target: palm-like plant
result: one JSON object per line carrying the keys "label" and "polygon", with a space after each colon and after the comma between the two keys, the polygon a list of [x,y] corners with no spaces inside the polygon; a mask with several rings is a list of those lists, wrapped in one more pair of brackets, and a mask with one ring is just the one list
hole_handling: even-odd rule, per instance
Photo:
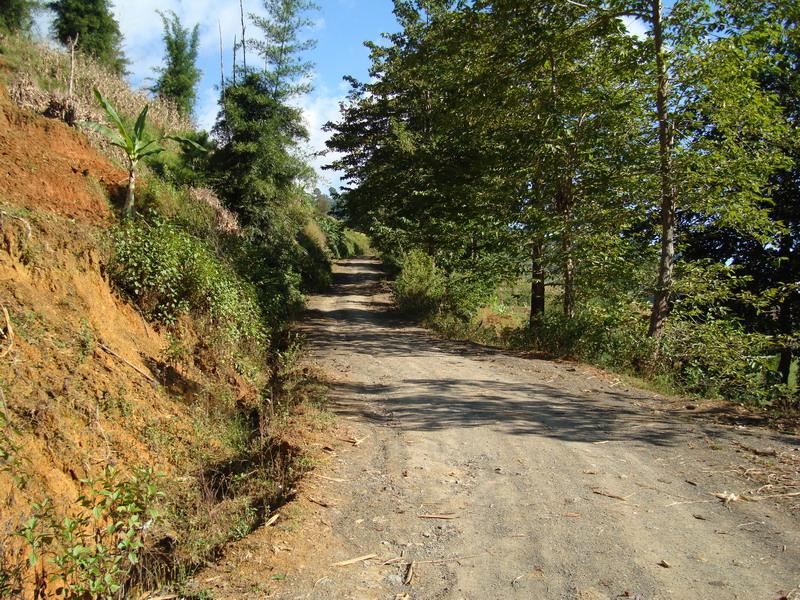
{"label": "palm-like plant", "polygon": [[176,136],[163,136],[158,139],[148,139],[145,133],[145,128],[149,105],[145,105],[137,118],[132,131],[125,123],[111,103],[102,94],[99,90],[95,89],[94,93],[99,103],[106,113],[116,130],[95,122],[85,122],[85,126],[101,133],[107,137],[112,145],[122,149],[128,161],[128,188],[123,212],[125,217],[130,217],[134,211],[136,180],[136,171],[139,161],[144,158],[165,151],[159,143],[166,139],[179,142],[182,146],[188,146],[206,153],[206,148],[187,138]]}
{"label": "palm-like plant", "polygon": [[142,158],[160,153],[164,150],[155,140],[148,140],[145,135],[145,128],[149,105],[145,105],[140,113],[132,130],[128,128],[114,107],[102,94],[99,90],[95,89],[94,93],[99,103],[106,113],[116,130],[95,122],[86,122],[86,126],[105,135],[111,144],[123,150],[128,161],[128,186],[125,204],[123,210],[126,217],[132,216],[134,209],[136,178],[136,170],[139,162]]}

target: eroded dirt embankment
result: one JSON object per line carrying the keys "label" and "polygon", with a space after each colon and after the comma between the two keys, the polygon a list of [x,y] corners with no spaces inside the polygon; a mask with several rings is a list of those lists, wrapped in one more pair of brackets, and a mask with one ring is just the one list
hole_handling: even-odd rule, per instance
{"label": "eroded dirt embankment", "polygon": [[[683,599],[711,598],[776,599],[795,593],[800,583],[799,498],[781,495],[790,487],[762,488],[771,475],[797,476],[799,439],[753,427],[748,418],[727,415],[723,424],[694,416],[651,393],[630,389],[616,379],[581,365],[524,359],[469,345],[442,341],[392,316],[379,284],[382,275],[376,260],[343,261],[332,294],[314,298],[306,327],[319,361],[336,382],[332,391],[334,406],[347,432],[327,443],[332,459],[304,484],[288,524],[261,531],[232,548],[225,559],[197,580],[220,598],[402,598]],[[333,563],[369,556],[342,567]]]}
{"label": "eroded dirt embankment", "polygon": [[[138,571],[123,560],[124,572],[116,575],[118,584],[140,585],[136,590],[123,589],[119,594],[139,598],[165,584],[171,575],[186,572],[215,554],[221,545],[246,533],[283,496],[296,474],[303,434],[301,426],[270,427],[270,436],[254,455],[249,413],[260,400],[261,382],[246,378],[236,366],[229,348],[217,346],[204,323],[185,314],[171,329],[147,321],[140,310],[113,286],[109,228],[116,222],[110,198],[126,174],[91,146],[80,131],[12,105],[0,84],[0,598],[55,598],[61,572],[55,562],[97,532],[87,525],[85,538],[71,537],[60,528],[65,518],[80,515],[79,497],[90,489],[85,480],[100,478],[108,466],[119,470],[119,481],[98,483],[108,494],[124,491],[126,480],[139,468],[150,468],[157,477],[160,517],[152,527],[136,529],[145,546],[139,554]],[[85,567],[72,580],[98,578],[97,572]],[[29,567],[34,544],[40,557],[34,570]],[[35,506],[48,501],[53,506],[50,512]]]}

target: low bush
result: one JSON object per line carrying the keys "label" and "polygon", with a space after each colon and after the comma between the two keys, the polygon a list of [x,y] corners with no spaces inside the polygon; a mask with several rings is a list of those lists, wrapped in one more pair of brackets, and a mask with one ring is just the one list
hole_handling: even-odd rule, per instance
{"label": "low bush", "polygon": [[437,265],[435,259],[420,249],[415,249],[403,255],[398,261],[399,272],[395,279],[393,288],[395,301],[399,309],[406,314],[419,317],[436,316],[440,323],[449,322],[448,329],[458,328],[450,317],[468,325],[480,308],[486,305],[495,295],[496,283],[491,274],[478,269],[446,270]]}
{"label": "low bush", "polygon": [[50,501],[33,505],[34,513],[15,534],[26,542],[29,566],[37,570],[35,597],[43,597],[49,580],[57,583],[57,596],[69,599],[87,598],[108,600],[122,596],[124,589],[146,550],[145,535],[161,517],[155,506],[163,494],[158,490],[154,473],[149,469],[137,469],[131,478],[123,478],[115,468],[107,467],[100,478],[82,481],[87,491],[76,500],[74,509],[67,515],[58,515]]}
{"label": "low bush", "polygon": [[430,314],[437,310],[445,293],[446,278],[443,272],[436,266],[433,258],[420,250],[413,250],[403,257],[401,270],[394,282],[393,289],[394,300],[401,311],[409,315],[422,316]]}
{"label": "low bush", "polygon": [[445,281],[445,290],[440,303],[440,310],[453,315],[466,322],[470,321],[481,307],[487,304],[495,294],[495,286],[490,278],[479,272],[467,271],[455,271],[447,274]]}
{"label": "low bush", "polygon": [[334,259],[368,255],[372,252],[368,236],[360,232],[347,228],[342,221],[328,215],[317,215],[316,222],[320,230],[324,233],[329,254]]}
{"label": "low bush", "polygon": [[535,327],[517,331],[510,337],[511,345],[519,348],[534,349],[554,356],[575,358],[613,369],[663,381],[679,392],[708,397],[721,397],[745,404],[763,407],[782,400],[775,381],[769,381],[770,341],[767,336],[745,332],[741,326],[730,320],[693,320],[674,314],[661,337],[655,340],[646,336],[646,315],[630,307],[610,307],[590,302],[571,319],[550,311],[541,317]]}
{"label": "low bush", "polygon": [[341,257],[367,256],[373,253],[368,235],[351,229],[345,228],[344,231],[344,240],[343,240],[345,252]]}
{"label": "low bush", "polygon": [[205,239],[214,234],[215,216],[213,209],[206,204],[194,201],[187,188],[178,188],[166,181],[157,177],[149,177],[142,180],[137,197],[139,208],[143,214],[156,212],[161,216],[179,225],[196,236]]}
{"label": "low bush", "polygon": [[701,321],[673,318],[668,323],[664,333],[658,342],[658,352],[654,367],[655,371],[667,374],[681,390],[703,396],[720,397],[739,402],[763,407],[769,405],[773,397],[770,387],[779,381],[767,381],[770,370],[771,351],[769,338],[764,335],[746,332],[735,321],[710,319]]}
{"label": "low bush", "polygon": [[345,245],[344,224],[339,220],[327,215],[316,214],[316,224],[324,235],[326,246],[331,257],[335,259],[347,257],[347,250]]}
{"label": "low bush", "polygon": [[263,314],[258,302],[256,291],[202,241],[166,220],[154,217],[151,224],[142,219],[125,221],[113,231],[114,252],[111,273],[116,284],[133,298],[147,315],[165,324],[173,324],[182,313],[190,312],[208,321],[229,343],[237,346],[253,344],[263,345],[268,337]]}
{"label": "low bush", "polygon": [[300,257],[299,269],[302,275],[302,285],[304,289],[315,291],[323,291],[329,287],[331,282],[331,268],[328,241],[326,235],[316,222],[310,220],[298,235],[298,242],[305,252]]}

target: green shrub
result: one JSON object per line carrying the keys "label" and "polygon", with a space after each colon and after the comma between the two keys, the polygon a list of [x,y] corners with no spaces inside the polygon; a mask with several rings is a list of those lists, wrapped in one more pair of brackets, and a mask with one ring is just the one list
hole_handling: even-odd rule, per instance
{"label": "green shrub", "polygon": [[541,351],[554,356],[568,356],[617,370],[635,373],[666,382],[679,392],[708,397],[721,397],[734,401],[757,406],[785,403],[785,392],[769,378],[770,341],[767,336],[745,332],[741,326],[730,320],[693,321],[675,313],[669,321],[661,337],[657,340],[646,337],[646,315],[630,306],[611,306],[595,301],[586,303],[573,318],[566,318],[560,312],[546,312],[533,329],[526,328],[512,336],[511,345]]}
{"label": "green shrub", "polygon": [[139,196],[138,200],[142,213],[155,212],[167,219],[175,222],[195,235],[206,239],[214,233],[215,219],[214,211],[209,205],[193,200],[187,188],[180,188],[158,177],[150,177],[143,180],[139,190]]}
{"label": "green shrub", "polygon": [[368,255],[372,253],[369,238],[364,234],[345,227],[343,222],[331,216],[316,214],[316,222],[325,236],[329,255],[334,259]]}
{"label": "green shrub", "polygon": [[347,256],[344,234],[344,224],[339,220],[327,215],[316,214],[316,222],[320,229],[324,234],[328,251],[332,258],[342,258]]}
{"label": "green shrub", "polygon": [[329,254],[328,242],[325,234],[322,230],[314,221],[310,221],[298,235],[298,242],[305,252],[300,257],[300,262],[298,266],[302,276],[302,285],[304,289],[315,291],[323,291],[331,285],[331,266]]}
{"label": "green shrub", "polygon": [[480,308],[488,303],[495,294],[495,286],[490,278],[484,277],[482,273],[469,271],[455,271],[447,275],[445,282],[445,291],[441,300],[441,309],[467,322],[471,320]]}
{"label": "green shrub", "polygon": [[341,257],[367,256],[373,253],[368,235],[348,228],[344,228],[344,242],[345,252]]}
{"label": "green shrub", "polygon": [[420,250],[413,250],[403,257],[401,271],[394,282],[393,289],[394,299],[399,309],[406,314],[418,316],[430,314],[437,310],[445,292],[446,278],[440,269],[436,266],[432,257]]}
{"label": "green shrub", "polygon": [[231,344],[240,345],[246,341],[261,346],[266,342],[268,336],[263,315],[253,286],[242,279],[202,241],[171,223],[161,219],[154,219],[152,225],[140,219],[123,223],[114,230],[113,237],[115,252],[111,270],[112,277],[118,286],[133,297],[147,315],[165,324],[173,324],[181,314],[189,312],[204,318]]}
{"label": "green shrub", "polygon": [[553,356],[578,358],[613,368],[629,370],[644,363],[652,356],[653,344],[645,335],[645,324],[635,307],[611,306],[600,303],[587,302],[573,318],[567,318],[561,312],[549,311],[540,317],[533,328],[527,327],[512,338],[512,345],[537,350]]}
{"label": "green shrub", "polygon": [[675,317],[668,321],[665,331],[659,341],[655,370],[667,373],[681,389],[687,392],[711,397],[720,396],[730,400],[765,407],[771,400],[770,384],[778,383],[767,380],[766,374],[770,373],[770,341],[767,336],[746,332],[735,321],[711,319],[699,322]]}
{"label": "green shrub", "polygon": [[[48,574],[51,581],[58,583],[58,596],[76,600],[86,598],[110,600],[119,596],[145,549],[144,539],[146,531],[161,517],[154,506],[163,494],[156,487],[154,474],[151,469],[137,469],[131,478],[123,480],[116,469],[108,466],[98,479],[81,481],[88,490],[77,499],[75,508],[68,516],[57,516],[50,500],[33,505],[34,513],[16,533],[28,546],[28,561],[31,567],[38,567],[40,572]],[[36,598],[43,591],[37,588],[46,582],[37,582]]]}

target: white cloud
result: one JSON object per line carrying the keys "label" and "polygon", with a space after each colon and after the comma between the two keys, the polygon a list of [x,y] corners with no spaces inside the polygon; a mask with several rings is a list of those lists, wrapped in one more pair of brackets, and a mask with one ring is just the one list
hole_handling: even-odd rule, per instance
{"label": "white cloud", "polygon": [[[323,130],[324,125],[330,121],[337,121],[340,116],[339,104],[344,100],[344,95],[330,92],[327,88],[323,87],[309,95],[297,100],[296,104],[302,111],[304,120],[310,136],[306,151],[313,154],[318,154],[327,150],[325,143],[331,134]],[[334,171],[323,171],[322,166],[328,164],[337,158],[338,153],[328,153],[324,155],[311,156],[309,161],[320,177],[319,186],[324,189],[331,185],[337,186],[341,184],[341,174]]]}
{"label": "white cloud", "polygon": [[[223,6],[216,0],[138,0],[134,2],[127,0],[118,0],[114,6],[114,13],[125,39],[124,51],[131,62],[131,73],[134,84],[139,85],[153,75],[153,68],[161,64],[163,54],[162,23],[156,11],[174,11],[185,26],[190,27],[200,22],[199,63],[206,66],[219,64],[219,25],[222,27],[224,47],[229,51],[234,37],[241,38],[240,10],[238,2],[227,2]],[[261,3],[256,0],[245,0],[244,13],[264,13]],[[226,65],[230,68],[231,56],[225,56]],[[249,25],[248,37],[254,28]],[[206,72],[206,78],[210,79],[211,74]]]}

